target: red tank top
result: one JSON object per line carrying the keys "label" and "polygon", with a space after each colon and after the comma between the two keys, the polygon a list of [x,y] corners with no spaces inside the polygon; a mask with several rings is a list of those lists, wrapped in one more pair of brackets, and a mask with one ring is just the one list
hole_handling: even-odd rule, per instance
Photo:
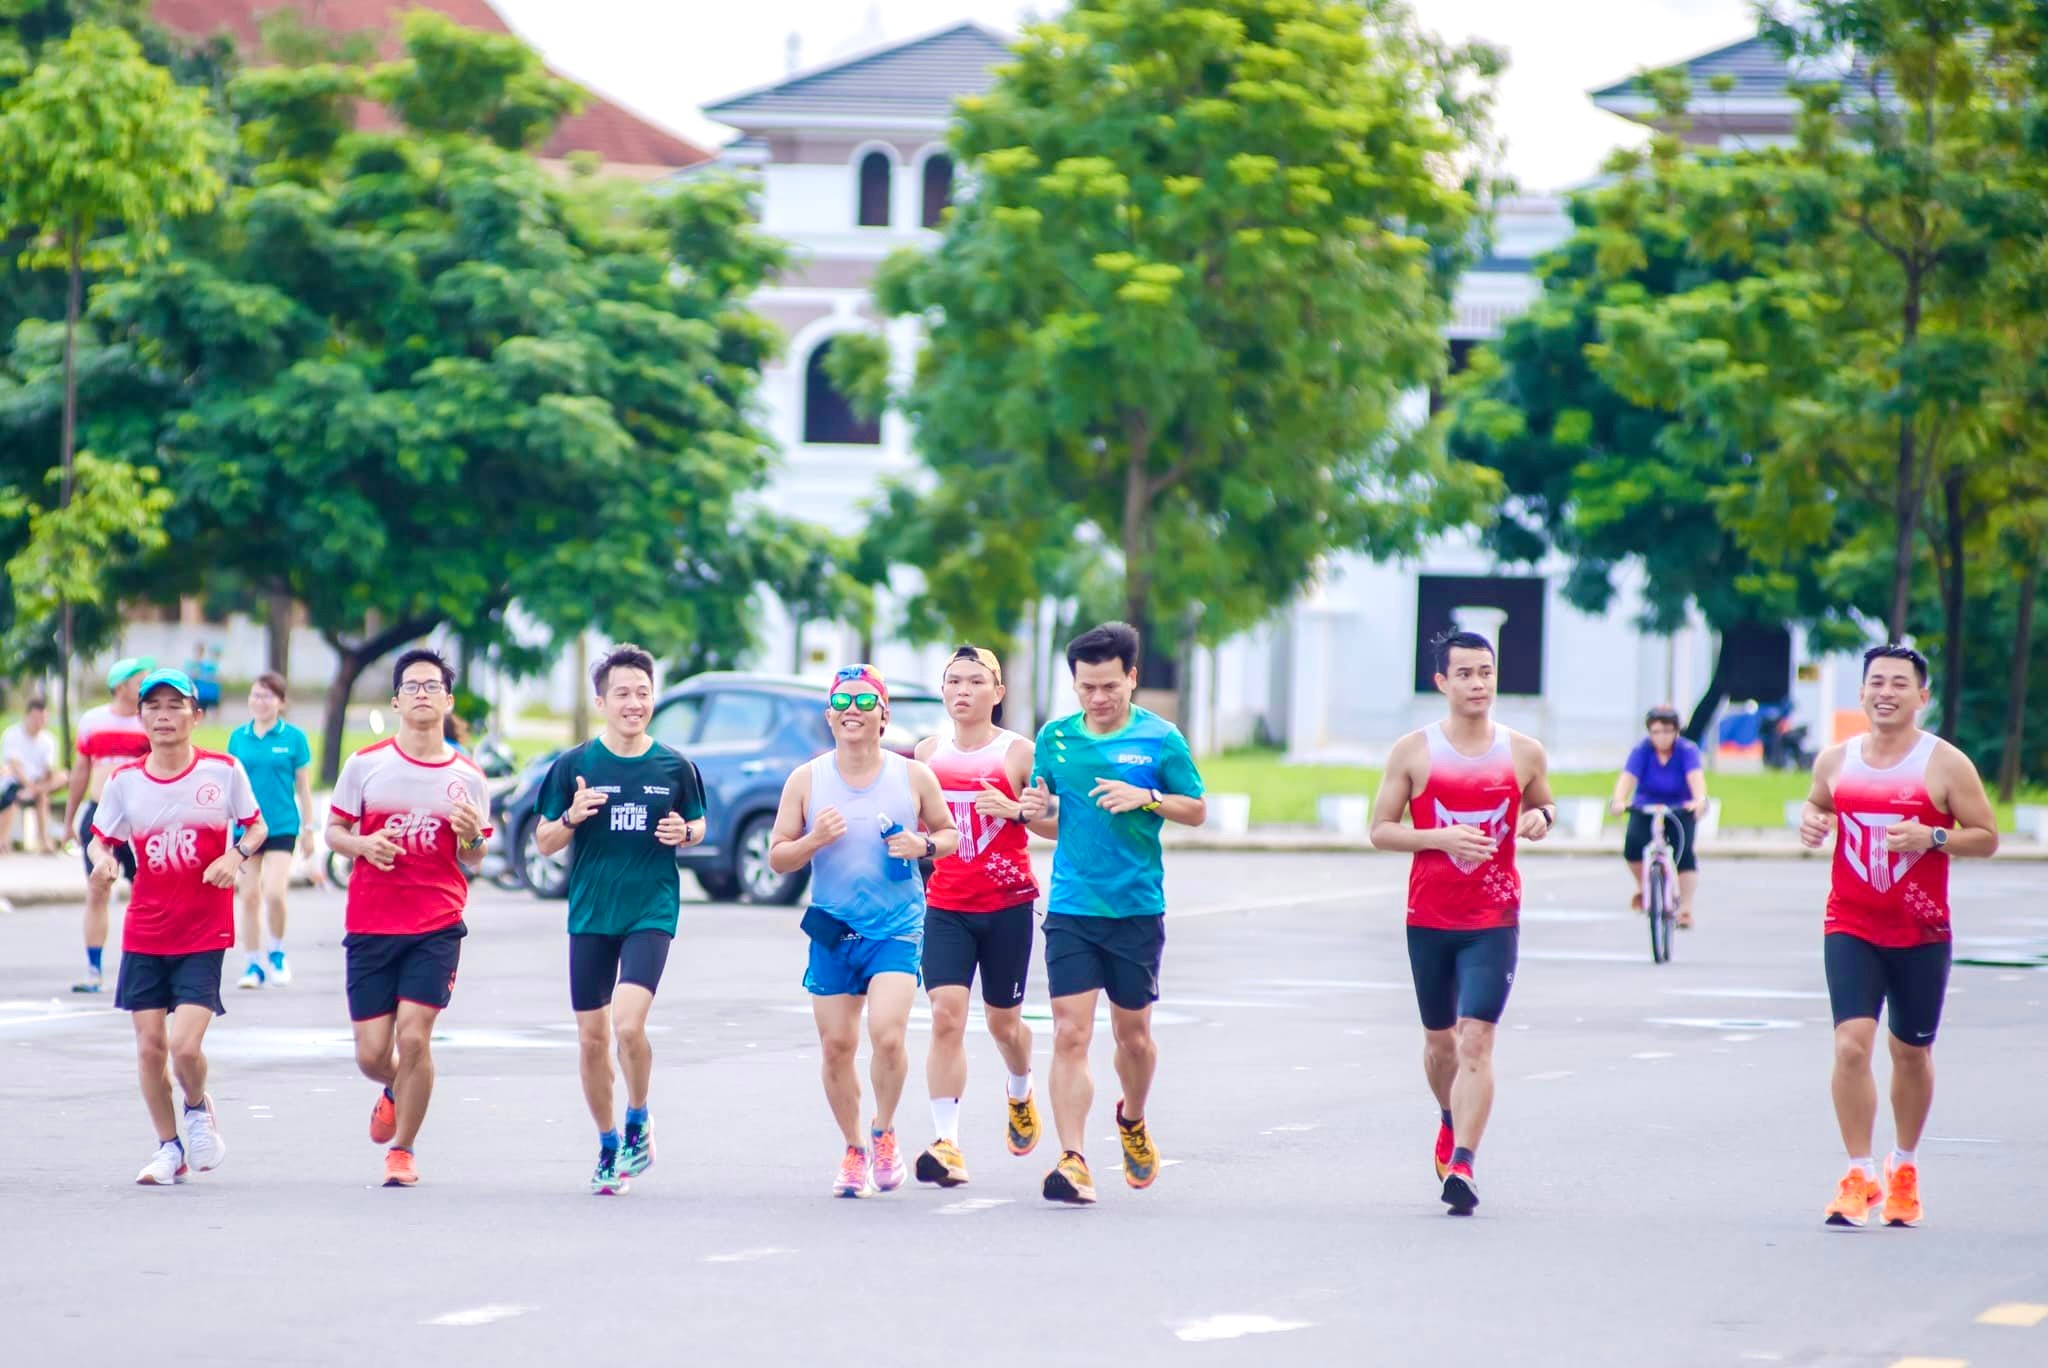
{"label": "red tank top", "polygon": [[1514,855],[1521,791],[1512,756],[1510,729],[1495,723],[1492,746],[1478,757],[1463,756],[1451,744],[1439,722],[1424,729],[1430,756],[1429,780],[1409,804],[1413,826],[1420,831],[1456,825],[1478,826],[1499,841],[1493,855],[1483,863],[1471,863],[1431,849],[1414,854],[1409,881],[1408,924],[1429,929],[1470,930],[1517,925],[1521,888]]}
{"label": "red tank top", "polygon": [[1938,738],[1925,732],[1913,749],[1899,764],[1880,770],[1863,759],[1864,736],[1850,739],[1832,786],[1838,832],[1825,920],[1825,931],[1848,933],[1879,947],[1904,948],[1951,939],[1947,886],[1950,856],[1944,851],[1889,852],[1885,847],[1885,832],[1895,823],[1913,819],[1931,827],[1954,828],[1954,817],[1935,808],[1925,777]]}
{"label": "red tank top", "polygon": [[1036,900],[1039,890],[1028,858],[1028,831],[1024,824],[980,815],[974,806],[986,779],[1008,798],[1018,797],[1004,766],[1011,745],[1021,737],[1001,728],[988,744],[970,752],[958,748],[950,738],[941,740],[929,759],[962,839],[956,853],[936,860],[926,896],[928,906],[957,912],[989,913]]}

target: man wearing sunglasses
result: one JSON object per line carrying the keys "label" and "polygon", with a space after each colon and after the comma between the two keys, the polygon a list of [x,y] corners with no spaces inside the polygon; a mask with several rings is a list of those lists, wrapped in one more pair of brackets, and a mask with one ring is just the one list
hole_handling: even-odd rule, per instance
{"label": "man wearing sunglasses", "polygon": [[[947,857],[956,850],[960,837],[931,768],[881,747],[889,712],[886,684],[874,666],[862,664],[839,671],[828,692],[825,711],[835,748],[796,769],[784,785],[768,862],[781,875],[812,867],[811,902],[802,924],[811,941],[804,985],[810,994],[821,1045],[823,1085],[846,1145],[832,1188],[834,1196],[859,1198],[898,1188],[906,1177],[892,1122],[909,1070],[904,1036],[918,983],[926,905],[914,862]],[[860,1133],[860,1083],[854,1066],[864,1003],[868,1017],[875,1110],[867,1135]]]}
{"label": "man wearing sunglasses", "polygon": [[419,1181],[412,1148],[429,1102],[435,1075],[429,1046],[439,1013],[450,1003],[459,960],[470,871],[480,865],[489,833],[486,779],[477,764],[447,746],[442,725],[453,706],[454,671],[431,649],[403,652],[394,665],[392,705],[400,720],[397,736],[357,752],[345,763],[331,800],[327,838],[330,849],[354,859],[345,914],[346,987],[359,1071],[383,1088],[373,1105],[369,1129],[372,1142],[387,1145],[384,1187],[412,1187]]}

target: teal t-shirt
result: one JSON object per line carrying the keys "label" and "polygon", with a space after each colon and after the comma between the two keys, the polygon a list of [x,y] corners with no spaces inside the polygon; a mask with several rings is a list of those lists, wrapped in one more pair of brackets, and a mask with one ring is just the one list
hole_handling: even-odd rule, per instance
{"label": "teal t-shirt", "polygon": [[1047,908],[1048,914],[1117,917],[1159,915],[1165,911],[1160,833],[1165,820],[1156,813],[1137,811],[1114,815],[1097,806],[1090,794],[1097,781],[1108,778],[1168,794],[1201,797],[1204,787],[1184,737],[1172,723],[1135,705],[1128,722],[1116,732],[1100,736],[1087,730],[1084,714],[1077,713],[1048,722],[1037,736],[1034,780],[1042,778],[1059,799],[1058,836]]}
{"label": "teal t-shirt", "polygon": [[230,755],[241,762],[257,799],[268,837],[297,836],[302,824],[296,798],[297,772],[311,762],[310,744],[303,730],[280,718],[269,731],[258,737],[253,720],[232,731],[228,746]]}
{"label": "teal t-shirt", "polygon": [[607,802],[572,831],[568,929],[573,934],[626,935],[643,929],[675,934],[679,912],[679,873],[674,849],[657,841],[655,827],[673,810],[692,822],[705,816],[705,799],[694,768],[677,750],[656,741],[638,757],[619,757],[596,738],[559,755],[544,781],[537,808],[544,820],[559,820],[574,798],[576,778],[607,795]]}

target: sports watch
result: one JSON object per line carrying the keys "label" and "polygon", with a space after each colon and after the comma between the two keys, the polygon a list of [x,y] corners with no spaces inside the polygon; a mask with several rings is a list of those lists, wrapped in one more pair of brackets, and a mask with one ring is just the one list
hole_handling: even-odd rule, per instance
{"label": "sports watch", "polygon": [[926,834],[924,838],[925,842],[925,851],[924,858],[930,860],[936,858],[936,847],[935,842],[929,834]]}
{"label": "sports watch", "polygon": [[1931,832],[1932,847],[1937,850],[1944,849],[1948,843],[1949,833],[1947,828],[1934,827]]}
{"label": "sports watch", "polygon": [[1147,789],[1151,796],[1151,801],[1141,806],[1140,811],[1151,813],[1158,811],[1163,802],[1163,795],[1156,789]]}

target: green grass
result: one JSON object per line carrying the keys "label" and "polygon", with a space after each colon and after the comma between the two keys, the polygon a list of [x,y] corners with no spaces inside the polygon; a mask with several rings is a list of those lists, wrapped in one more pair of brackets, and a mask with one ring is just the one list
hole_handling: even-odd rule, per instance
{"label": "green grass", "polygon": [[[1374,767],[1283,763],[1278,751],[1246,749],[1208,757],[1198,763],[1209,793],[1249,793],[1253,825],[1313,825],[1316,820],[1316,800],[1323,795],[1377,795],[1382,772]],[[1721,801],[1723,829],[1782,828],[1784,803],[1805,797],[1809,780],[1804,772],[1769,771],[1761,773],[1708,773],[1708,793]],[[1618,771],[1585,771],[1552,774],[1552,790],[1560,797],[1607,798],[1612,792]],[[2022,792],[2019,802],[2048,803],[2048,789]],[[2010,831],[2013,817],[2009,806],[2000,805],[2000,825]]]}

